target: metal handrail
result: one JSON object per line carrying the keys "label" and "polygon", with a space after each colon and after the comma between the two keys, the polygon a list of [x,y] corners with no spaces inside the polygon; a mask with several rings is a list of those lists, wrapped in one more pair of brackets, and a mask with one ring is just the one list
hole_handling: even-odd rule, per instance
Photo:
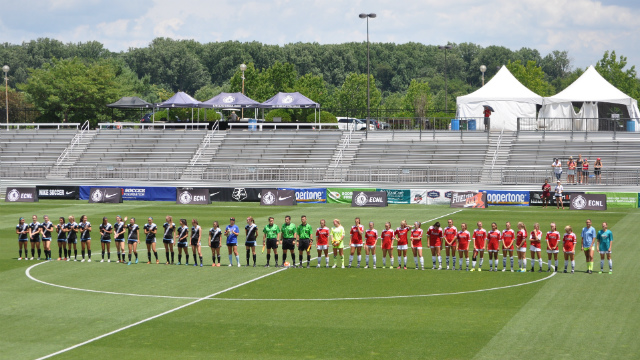
{"label": "metal handrail", "polygon": [[0,123],[0,128],[4,127],[8,130],[12,128],[20,129],[21,127],[26,129],[34,126],[37,131],[41,128],[55,128],[59,130],[61,128],[75,128],[77,131],[81,123]]}
{"label": "metal handrail", "polygon": [[209,145],[211,141],[211,139],[219,128],[219,121],[216,121],[212,127],[212,130],[205,136],[201,145],[196,152],[196,153],[190,163],[190,166],[194,166],[201,157],[204,151]]}
{"label": "metal handrail", "polygon": [[89,121],[87,120],[82,126],[80,132],[75,134],[75,135],[71,142],[70,146],[66,147],[60,155],[57,160],[55,166],[59,166],[69,154],[76,145],[81,141],[84,134],[89,128]]}
{"label": "metal handrail", "polygon": [[99,123],[98,126],[99,130],[106,129],[104,130],[115,129],[122,130],[126,128],[138,128],[143,130],[146,129],[154,130],[160,129],[164,130],[168,129],[172,129],[199,130],[205,129],[210,125],[207,123],[162,123],[158,122],[152,123],[144,123],[122,122],[117,122],[113,123]]}
{"label": "metal handrail", "polygon": [[229,130],[233,130],[234,128],[249,129],[255,126],[258,131],[263,131],[263,129],[276,130],[279,128],[284,129],[290,129],[295,128],[295,130],[339,130],[339,123],[289,123],[267,122],[258,122],[254,123],[244,122],[229,122],[228,125]]}
{"label": "metal handrail", "polygon": [[351,129],[350,129],[342,143],[337,157],[334,163],[334,168],[337,168],[340,164],[343,157],[343,154],[346,149],[350,146],[351,142],[352,135],[355,128],[355,123],[352,123]]}

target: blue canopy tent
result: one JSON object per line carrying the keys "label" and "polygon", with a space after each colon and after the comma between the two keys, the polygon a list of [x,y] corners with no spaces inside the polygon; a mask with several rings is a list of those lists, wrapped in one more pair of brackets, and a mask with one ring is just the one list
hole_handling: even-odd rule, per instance
{"label": "blue canopy tent", "polygon": [[[274,96],[261,104],[261,107],[270,109],[279,108],[311,109],[312,107],[314,110],[314,114],[316,114],[316,109],[320,109],[320,104],[316,103],[298,92],[288,93],[280,92]],[[316,117],[314,115],[314,123]],[[318,121],[320,120],[318,116]]]}
{"label": "blue canopy tent", "polygon": [[[260,103],[254,100],[239,92],[233,93],[227,93],[223,92],[208,100],[201,103],[199,107],[204,108],[212,108],[216,109],[231,108],[238,108],[242,109],[247,108],[253,108],[257,110],[257,108],[262,107]],[[206,111],[205,113],[205,122],[206,120]],[[257,113],[255,115],[257,119]]]}
{"label": "blue canopy tent", "polygon": [[156,108],[167,108],[167,117],[168,119],[169,109],[172,108],[192,108],[192,114],[191,119],[193,123],[193,108],[197,108],[200,106],[201,102],[195,99],[189,95],[183,92],[176,92],[172,97],[165,101],[161,103],[156,104]]}

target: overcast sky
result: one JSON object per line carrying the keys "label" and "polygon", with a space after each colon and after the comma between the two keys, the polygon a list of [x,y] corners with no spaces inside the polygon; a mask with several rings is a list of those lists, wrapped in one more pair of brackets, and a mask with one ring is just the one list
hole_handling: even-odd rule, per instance
{"label": "overcast sky", "polygon": [[448,0],[290,0],[235,1],[225,0],[163,0],[147,1],[125,0],[4,0],[0,14],[0,42],[18,43],[47,36],[66,42],[98,40],[112,51],[121,51],[133,47],[145,47],[154,37],[170,37],[176,39],[194,39],[202,43],[228,40],[255,41],[271,44],[299,42],[337,43],[366,40],[366,21],[358,18],[360,12],[375,12],[378,18],[370,20],[370,37],[372,42],[417,42],[433,44],[472,42],[483,46],[500,45],[516,50],[522,47],[537,48],[543,56],[553,50],[568,50],[574,66],[584,67],[597,62],[606,50],[613,50],[628,57],[630,65],[640,65],[640,0]]}

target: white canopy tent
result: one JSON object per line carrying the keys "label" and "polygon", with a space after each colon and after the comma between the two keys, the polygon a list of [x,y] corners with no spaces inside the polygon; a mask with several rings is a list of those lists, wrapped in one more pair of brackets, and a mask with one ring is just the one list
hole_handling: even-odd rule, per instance
{"label": "white canopy tent", "polygon": [[[490,126],[491,130],[517,130],[517,117],[536,118],[536,105],[542,105],[542,97],[534,93],[519,82],[504,65],[489,82],[473,93],[463,96],[457,98],[457,118],[476,118],[480,120],[484,119],[483,110],[483,105],[489,105],[496,111],[491,115]],[[484,122],[479,120],[476,128],[480,130],[484,129]]]}
{"label": "white canopy tent", "polygon": [[[610,103],[625,106],[629,114],[629,118],[636,121],[635,131],[640,131],[640,112],[638,109],[637,100],[630,97],[612,85],[600,75],[594,67],[590,66],[581,76],[568,87],[556,95],[549,97],[543,99],[543,105],[539,113],[539,119],[549,119],[548,121],[552,122],[556,119],[587,119],[587,130],[598,130],[598,103]],[[576,130],[584,130],[585,120],[574,121],[573,128]],[[559,125],[567,127],[571,127],[571,122],[557,120],[558,124],[548,124],[557,128]],[[572,102],[584,102],[581,109],[577,114],[574,110]]]}

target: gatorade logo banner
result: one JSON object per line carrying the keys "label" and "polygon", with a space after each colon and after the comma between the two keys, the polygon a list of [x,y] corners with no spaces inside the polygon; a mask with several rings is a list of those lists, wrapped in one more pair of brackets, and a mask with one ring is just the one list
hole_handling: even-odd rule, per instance
{"label": "gatorade logo banner", "polygon": [[450,205],[451,208],[486,208],[487,204],[487,194],[484,192],[453,192],[452,195]]}

